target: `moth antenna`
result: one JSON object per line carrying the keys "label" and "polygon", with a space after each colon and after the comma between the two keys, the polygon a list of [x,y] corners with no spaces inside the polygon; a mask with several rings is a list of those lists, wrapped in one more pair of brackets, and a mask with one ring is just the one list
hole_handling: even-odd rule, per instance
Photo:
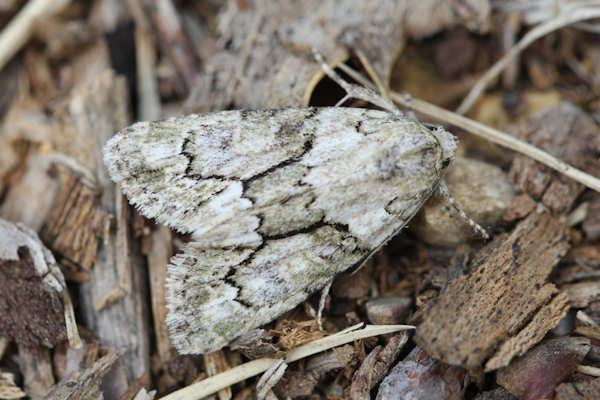
{"label": "moth antenna", "polygon": [[457,211],[461,218],[467,222],[471,228],[480,234],[486,240],[490,238],[490,237],[486,230],[482,227],[465,213],[457,204],[455,200],[452,196],[447,186],[446,182],[443,179],[439,181],[438,189],[440,193],[453,208]]}
{"label": "moth antenna", "polygon": [[394,103],[378,94],[372,90],[358,85],[352,84],[346,81],[329,66],[325,61],[322,55],[315,49],[312,50],[316,61],[320,63],[322,68],[326,75],[344,89],[347,94],[343,99],[353,98],[366,101],[394,114],[398,114],[402,115],[402,113],[394,104]]}

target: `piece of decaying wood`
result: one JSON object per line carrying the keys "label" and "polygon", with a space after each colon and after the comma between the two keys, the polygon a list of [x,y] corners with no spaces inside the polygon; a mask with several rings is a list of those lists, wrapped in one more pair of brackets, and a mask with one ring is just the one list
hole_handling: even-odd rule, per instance
{"label": "piece of decaying wood", "polygon": [[46,393],[55,383],[53,372],[52,363],[49,349],[41,346],[37,346],[33,347],[29,346],[19,345],[18,348],[19,353],[20,369],[23,375],[25,392],[34,400],[42,399]]}
{"label": "piece of decaying wood", "polygon": [[494,389],[494,390],[483,392],[478,393],[474,400],[518,400],[517,398],[505,389],[501,387]]}
{"label": "piece of decaying wood", "polygon": [[506,211],[503,217],[504,221],[508,222],[512,222],[517,220],[522,219],[528,215],[535,210],[537,202],[531,198],[527,193],[523,193],[517,196],[516,196],[512,203]]}
{"label": "piece of decaying wood", "polygon": [[573,308],[583,308],[588,306],[591,302],[600,298],[600,282],[596,281],[583,281],[560,286],[561,290],[565,292],[567,295]]}
{"label": "piece of decaying wood", "polygon": [[104,398],[100,388],[104,377],[109,371],[113,365],[118,360],[119,356],[116,352],[112,351],[97,361],[89,368],[81,372],[75,373],[60,382],[49,391],[44,398],[46,400],[62,400],[66,399],[73,400],[101,400]]}
{"label": "piece of decaying wood", "polygon": [[568,296],[562,292],[554,297],[535,314],[530,322],[514,336],[505,341],[498,349],[492,358],[485,364],[485,370],[489,371],[497,369],[507,365],[515,357],[525,354],[527,350],[537,343],[542,340],[550,327],[557,326],[560,321],[567,313],[569,309],[569,301]]}
{"label": "piece of decaying wood", "polygon": [[[227,371],[230,367],[227,359],[223,350],[219,350],[212,353],[204,354],[203,356],[204,368],[208,376],[213,376],[222,372]],[[218,396],[219,400],[229,400],[232,398],[232,394],[231,387],[227,387],[218,391]]]}
{"label": "piece of decaying wood", "polygon": [[137,394],[146,387],[150,386],[151,381],[150,374],[146,373],[131,383],[127,390],[119,398],[119,400],[133,400],[137,398]]}
{"label": "piece of decaying wood", "polygon": [[26,393],[16,384],[15,379],[15,374],[8,372],[4,372],[0,371],[0,398],[4,400],[13,400],[20,399],[26,397]]}
{"label": "piece of decaying wood", "polygon": [[[50,159],[44,151],[32,149],[27,154],[27,158],[23,164],[24,174],[10,186],[7,191],[0,209],[0,217],[13,222],[20,222],[38,233],[52,208],[58,188],[57,181],[48,174]],[[9,146],[0,142],[0,146]],[[24,126],[19,127],[23,129],[28,129]],[[29,135],[24,135],[20,137],[25,138]],[[29,118],[36,118],[30,114]],[[4,129],[10,129],[6,125]],[[32,125],[27,128],[34,128]]]}
{"label": "piece of decaying wood", "polygon": [[63,275],[52,254],[41,242],[33,231],[21,224],[16,224],[0,219],[0,335],[11,337],[20,345],[33,347],[44,346],[50,348],[67,339],[74,346],[80,346],[81,342],[78,334],[71,302]]}
{"label": "piece of decaying wood", "polygon": [[354,51],[360,58],[368,59],[372,69],[369,73],[381,88],[387,86],[394,60],[402,48],[406,37],[418,38],[430,35],[450,26],[461,24],[478,28],[487,25],[490,8],[487,0],[470,3],[469,11],[450,2],[435,0],[424,0],[417,2],[370,1],[352,0],[340,2],[333,0],[309,0],[303,1],[285,0],[276,2],[258,1],[250,3],[230,1],[223,7],[218,19],[220,42],[229,44],[227,48],[208,60],[205,71],[187,103],[194,110],[217,110],[231,103],[240,108],[262,108],[307,105],[314,88],[323,75],[321,68],[310,55],[312,47],[317,49],[336,65],[348,57],[347,49]]}
{"label": "piece of decaying wood", "polygon": [[595,325],[597,326],[578,326],[574,331],[574,333],[588,338],[596,340],[600,340],[600,326]]}
{"label": "piece of decaying wood", "polygon": [[57,346],[54,350],[53,356],[54,374],[57,380],[59,381],[76,372],[80,372],[89,367],[98,359],[98,355],[100,348],[100,344],[92,338],[87,337],[90,332],[84,331],[83,343],[82,347],[78,349],[74,349],[64,344]]}
{"label": "piece of decaying wood", "polygon": [[150,363],[149,346],[150,336],[147,303],[146,277],[143,261],[135,246],[136,242],[130,239],[128,219],[128,206],[121,193],[110,180],[102,159],[102,147],[111,136],[130,122],[127,114],[128,102],[127,86],[123,78],[116,77],[112,70],[105,70],[92,80],[80,82],[57,106],[55,115],[57,136],[57,151],[73,159],[85,169],[92,172],[95,178],[96,187],[102,189],[97,204],[113,217],[113,225],[98,249],[89,281],[80,285],[81,313],[86,325],[93,330],[103,345],[128,349],[122,358],[130,382],[148,372]]}
{"label": "piece of decaying wood", "polygon": [[[547,213],[534,213],[517,225],[511,234],[499,237],[475,255],[471,263],[471,273],[451,281],[442,291],[438,298],[426,305],[423,311],[423,321],[418,327],[414,340],[431,355],[447,363],[472,368],[480,368],[486,359],[493,355],[497,348],[512,337],[518,337],[521,329],[537,331],[536,338],[553,327],[557,320],[566,310],[566,298],[561,296],[552,301],[558,290],[546,281],[553,268],[567,252],[569,245],[564,233],[564,225]],[[514,339],[508,347],[519,350],[518,355],[533,345],[524,334],[523,340]],[[531,326],[527,325],[533,316]],[[541,316],[549,318],[544,321]]]}
{"label": "piece of decaying wood", "polygon": [[[150,24],[143,10],[140,0],[128,0],[127,3],[136,23],[135,33],[136,43],[137,88],[139,101],[138,108],[139,119],[144,121],[161,119],[161,105],[155,65],[157,60],[154,37]],[[147,255],[147,259],[155,337],[158,355],[164,364],[172,358],[173,350],[165,320],[168,311],[166,305],[165,296],[166,292],[165,281],[167,274],[167,266],[173,252],[172,239],[172,233],[167,227],[159,226],[151,233],[151,247]]]}
{"label": "piece of decaying wood", "polygon": [[349,390],[349,397],[353,400],[370,400],[370,392],[373,388],[387,373],[408,340],[409,336],[405,331],[392,337],[385,346],[377,346],[370,352],[354,375]]}
{"label": "piece of decaying wood", "polygon": [[[592,118],[571,103],[561,103],[560,105],[533,116],[517,126],[512,130],[515,136],[532,144],[550,153],[563,161],[596,177],[600,177],[600,161],[597,156],[600,151],[600,130]],[[556,213],[569,211],[575,200],[584,189],[582,185],[538,163],[530,158],[518,154],[514,159],[509,174],[509,178],[517,188],[537,199]]]}
{"label": "piece of decaying wood", "polygon": [[101,208],[97,204],[98,193],[84,184],[74,175],[70,173],[61,174],[61,188],[55,202],[55,206],[50,213],[41,233],[42,238],[54,252],[62,256],[61,262],[67,279],[82,282],[88,280],[90,272],[93,266],[100,241],[107,236],[110,225],[110,216]]}
{"label": "piece of decaying wood", "polygon": [[194,58],[192,48],[183,30],[179,16],[172,0],[160,0],[156,1],[148,0],[136,0],[141,3],[153,24],[160,46],[164,53],[168,55],[172,63],[175,67],[180,77],[183,79],[186,91],[194,86],[195,80],[200,71],[198,61]]}
{"label": "piece of decaying wood", "polygon": [[152,246],[150,252],[147,257],[150,285],[152,308],[157,351],[162,362],[167,362],[172,356],[172,351],[173,347],[170,340],[167,326],[165,320],[168,311],[165,298],[165,280],[167,276],[167,266],[173,251],[172,246],[172,234],[168,227],[160,226],[152,233]]}
{"label": "piece of decaying wood", "polygon": [[591,379],[591,380],[575,382],[563,383],[558,386],[555,391],[555,400],[579,400],[600,399],[600,378]]}
{"label": "piece of decaying wood", "polygon": [[358,353],[358,346],[352,345],[344,345],[331,350],[311,357],[306,361],[305,368],[301,370],[290,370],[285,373],[273,388],[273,392],[280,398],[310,396],[314,391],[320,380],[328,373],[336,369],[340,370],[353,364],[357,361]]}

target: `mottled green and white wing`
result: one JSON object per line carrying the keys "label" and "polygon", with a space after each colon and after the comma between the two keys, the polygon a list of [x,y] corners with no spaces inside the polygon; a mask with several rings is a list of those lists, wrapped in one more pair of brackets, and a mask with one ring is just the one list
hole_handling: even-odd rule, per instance
{"label": "mottled green and white wing", "polygon": [[169,314],[167,320],[174,345],[183,353],[204,353],[214,351],[251,329],[269,322],[300,303],[340,272],[360,264],[404,226],[436,187],[453,156],[456,145],[454,137],[442,129],[431,130],[413,120],[381,111],[346,108],[305,108],[261,111],[231,111],[194,115],[155,122],[138,123],[118,133],[105,147],[105,162],[113,179],[142,214],[192,236],[192,241],[171,260],[167,285]]}

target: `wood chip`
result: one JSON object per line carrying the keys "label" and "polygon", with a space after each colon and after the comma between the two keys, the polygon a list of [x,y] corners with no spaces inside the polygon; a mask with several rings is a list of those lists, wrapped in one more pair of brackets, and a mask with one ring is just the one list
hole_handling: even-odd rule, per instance
{"label": "wood chip", "polygon": [[354,374],[350,388],[350,393],[349,397],[353,400],[370,400],[370,392],[385,376],[408,340],[409,336],[405,331],[392,337],[385,346],[377,346],[368,354],[359,368]]}
{"label": "wood chip", "polygon": [[65,264],[71,267],[64,270],[67,279],[82,282],[89,279],[89,273],[94,263],[99,243],[102,238],[109,228],[110,218],[108,214],[97,205],[97,193],[85,185],[73,174],[67,174],[63,179],[60,191],[56,201],[56,205],[50,213],[41,234],[44,241],[54,251],[70,262]]}
{"label": "wood chip", "polygon": [[68,338],[62,294],[66,289],[64,278],[51,252],[44,247],[35,233],[21,224],[13,224],[0,219],[0,335],[12,338],[21,345],[33,347],[41,346],[52,347]]}
{"label": "wood chip", "polygon": [[117,353],[112,352],[97,361],[89,368],[82,372],[73,374],[56,385],[48,392],[44,398],[46,400],[62,400],[66,399],[73,400],[102,400],[104,397],[100,390],[100,386],[104,377],[119,357]]}
{"label": "wood chip", "polygon": [[26,396],[26,393],[21,390],[15,383],[15,378],[14,374],[6,372],[0,372],[0,398],[4,400],[13,400],[20,399]]}
{"label": "wood chip", "polygon": [[[129,208],[121,193],[110,180],[102,159],[102,146],[113,134],[128,123],[128,95],[126,83],[123,78],[115,76],[113,70],[107,69],[97,74],[94,80],[80,82],[57,104],[55,130],[60,133],[60,141],[57,137],[57,150],[71,158],[83,169],[92,171],[96,186],[102,189],[97,201],[104,211],[113,216],[112,227],[98,248],[89,281],[83,283],[79,286],[81,314],[87,326],[93,329],[101,343],[107,343],[115,347],[128,349],[121,358],[129,384],[150,370],[150,330],[146,272],[143,259],[132,239],[128,220]],[[104,62],[100,57],[98,64]]]}
{"label": "wood chip", "polygon": [[530,214],[536,207],[536,202],[529,195],[525,193],[517,196],[507,210],[504,216],[504,221],[511,222],[523,218]]}
{"label": "wood chip", "polygon": [[561,288],[567,295],[573,308],[583,308],[588,306],[592,302],[600,298],[600,281],[584,281],[582,282],[574,283],[561,286]]}
{"label": "wood chip", "polygon": [[[478,368],[494,353],[497,347],[517,334],[529,321],[533,315],[558,292],[554,285],[545,283],[550,272],[566,253],[569,247],[562,224],[547,213],[531,215],[517,226],[510,235],[499,237],[475,255],[471,264],[472,272],[449,283],[440,294],[439,298],[432,302],[424,312],[423,322],[418,326],[414,340],[432,356],[453,365],[459,365],[469,368]],[[559,301],[557,313],[562,314],[564,310]],[[545,329],[553,328],[547,325]]]}
{"label": "wood chip", "polygon": [[559,385],[556,389],[555,394],[555,400],[581,400],[600,399],[600,378],[596,378],[588,381],[564,383]]}
{"label": "wood chip", "polygon": [[[576,106],[570,103],[561,104],[528,119],[514,129],[515,136],[537,146],[564,161],[595,176],[600,176],[600,161],[597,157],[600,147],[600,130],[593,119]],[[569,210],[575,200],[583,190],[583,186],[525,156],[517,155],[514,160],[508,178],[514,183],[516,187],[542,202],[554,212],[564,212]]]}
{"label": "wood chip", "polygon": [[542,340],[548,331],[559,324],[560,320],[566,315],[569,309],[569,302],[568,297],[565,293],[560,293],[545,305],[536,313],[531,321],[516,335],[505,341],[500,347],[492,358],[485,364],[485,371],[491,371],[508,365],[513,358],[524,354],[530,348]]}

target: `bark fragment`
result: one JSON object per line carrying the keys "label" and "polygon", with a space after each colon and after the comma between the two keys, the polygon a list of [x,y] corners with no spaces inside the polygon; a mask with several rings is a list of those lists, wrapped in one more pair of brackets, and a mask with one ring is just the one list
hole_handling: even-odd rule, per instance
{"label": "bark fragment", "polygon": [[[472,272],[449,283],[440,294],[424,312],[424,319],[417,329],[415,341],[432,356],[450,364],[473,368],[480,367],[488,357],[492,356],[498,346],[517,335],[543,305],[559,292],[553,284],[546,283],[546,279],[554,267],[566,253],[569,247],[562,224],[547,213],[531,215],[519,224],[510,235],[499,237],[475,255],[471,265]],[[562,301],[558,301],[554,316],[565,313]],[[546,331],[553,328],[557,318],[552,318],[550,324],[539,328]]]}

